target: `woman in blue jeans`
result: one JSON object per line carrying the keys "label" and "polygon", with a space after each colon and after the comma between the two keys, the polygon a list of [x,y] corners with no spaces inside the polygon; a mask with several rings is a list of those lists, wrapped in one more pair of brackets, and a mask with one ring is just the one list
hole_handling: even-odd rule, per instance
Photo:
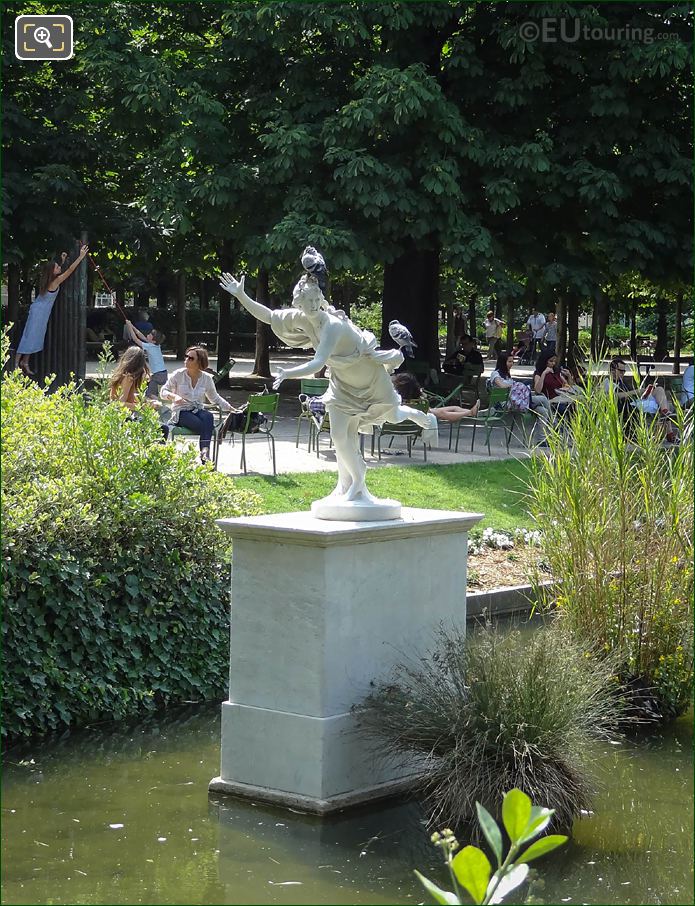
{"label": "woman in blue jeans", "polygon": [[208,351],[199,345],[186,349],[185,367],[178,369],[170,375],[160,392],[160,397],[172,403],[169,426],[177,425],[187,428],[200,435],[199,441],[201,462],[209,461],[214,419],[212,413],[204,409],[206,400],[219,406],[222,411],[229,412],[234,408],[222,397],[218,394],[212,376],[205,370],[208,366]]}

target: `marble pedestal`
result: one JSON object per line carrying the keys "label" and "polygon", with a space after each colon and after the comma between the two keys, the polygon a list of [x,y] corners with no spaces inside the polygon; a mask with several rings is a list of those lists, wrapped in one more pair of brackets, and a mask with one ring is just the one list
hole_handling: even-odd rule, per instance
{"label": "marble pedestal", "polygon": [[351,706],[365,698],[372,680],[384,677],[395,663],[428,649],[440,624],[465,627],[467,531],[482,518],[479,514],[403,508],[401,519],[378,522],[335,522],[300,513],[219,520],[218,524],[233,537],[232,600],[229,701],[222,705],[221,772],[210,784],[210,790],[269,801],[322,814],[393,793],[406,786],[412,771],[375,758],[367,743],[355,732]]}

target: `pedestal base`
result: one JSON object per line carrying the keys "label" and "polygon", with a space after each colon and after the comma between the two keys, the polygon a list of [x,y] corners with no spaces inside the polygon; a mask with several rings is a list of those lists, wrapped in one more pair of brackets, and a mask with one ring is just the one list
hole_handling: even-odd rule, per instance
{"label": "pedestal base", "polygon": [[402,510],[400,502],[394,500],[373,498],[366,499],[360,498],[350,501],[346,501],[339,497],[326,497],[311,504],[311,513],[314,517],[325,520],[355,522],[360,521],[384,521],[400,519]]}
{"label": "pedestal base", "polygon": [[229,700],[222,705],[222,743],[220,776],[211,781],[211,790],[262,799],[323,814],[404,790],[421,765],[397,764],[378,757],[357,730],[351,708],[367,696],[371,682],[383,679],[395,663],[417,656],[429,648],[440,625],[465,627],[467,530],[480,519],[480,515],[402,508],[402,518],[389,521],[327,521],[304,512],[220,521],[220,525],[233,536],[232,615]]}

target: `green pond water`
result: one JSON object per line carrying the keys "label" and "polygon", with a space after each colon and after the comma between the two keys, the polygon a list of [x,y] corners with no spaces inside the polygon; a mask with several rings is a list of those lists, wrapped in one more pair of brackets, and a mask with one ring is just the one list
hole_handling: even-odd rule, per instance
{"label": "green pond water", "polygon": [[[2,863],[3,903],[44,904],[383,904],[429,902],[411,872],[414,867],[445,885],[438,851],[432,847],[416,802],[393,802],[323,820],[294,812],[222,797],[208,798],[207,784],[219,767],[219,706],[209,706],[153,718],[133,726],[109,725],[7,752],[3,777]],[[538,877],[531,890],[536,903],[693,904],[693,827],[692,714],[664,730],[624,744],[596,749],[595,762],[602,788],[594,814],[576,821],[570,845],[536,864]]]}

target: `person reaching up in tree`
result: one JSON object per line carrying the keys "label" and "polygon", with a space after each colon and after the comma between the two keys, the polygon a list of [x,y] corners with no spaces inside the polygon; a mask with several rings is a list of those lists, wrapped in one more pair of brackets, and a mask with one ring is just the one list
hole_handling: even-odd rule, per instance
{"label": "person reaching up in tree", "polygon": [[30,368],[30,355],[43,351],[48,321],[61,284],[69,278],[87,254],[89,246],[83,245],[76,260],[62,273],[62,269],[67,253],[46,262],[42,266],[39,282],[38,292],[31,306],[21,339],[17,349],[15,363],[26,375],[33,376],[34,372]]}

